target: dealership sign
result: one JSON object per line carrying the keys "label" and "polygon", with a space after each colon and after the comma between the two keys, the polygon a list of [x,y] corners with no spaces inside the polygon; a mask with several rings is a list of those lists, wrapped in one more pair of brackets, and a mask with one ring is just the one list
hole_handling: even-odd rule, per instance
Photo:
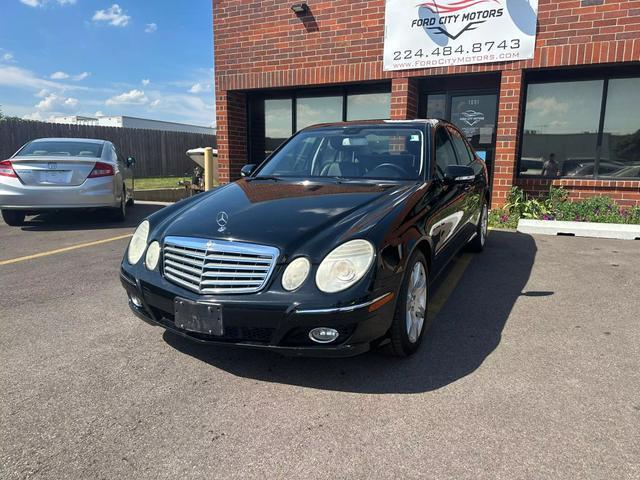
{"label": "dealership sign", "polygon": [[384,59],[384,70],[400,70],[495,62],[515,61],[533,58],[534,54],[538,4],[537,0],[386,0]]}

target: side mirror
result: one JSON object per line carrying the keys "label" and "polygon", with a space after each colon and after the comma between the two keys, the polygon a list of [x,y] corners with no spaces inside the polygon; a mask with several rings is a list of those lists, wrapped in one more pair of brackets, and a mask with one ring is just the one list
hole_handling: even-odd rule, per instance
{"label": "side mirror", "polygon": [[251,175],[254,171],[257,165],[253,164],[248,164],[244,166],[243,166],[240,173],[241,177],[247,177]]}
{"label": "side mirror", "polygon": [[468,183],[474,181],[476,177],[474,169],[472,167],[468,166],[451,165],[445,168],[444,177],[445,182],[450,184],[455,183]]}
{"label": "side mirror", "polygon": [[127,167],[132,167],[136,165],[136,158],[131,156],[127,158],[127,162],[126,163]]}

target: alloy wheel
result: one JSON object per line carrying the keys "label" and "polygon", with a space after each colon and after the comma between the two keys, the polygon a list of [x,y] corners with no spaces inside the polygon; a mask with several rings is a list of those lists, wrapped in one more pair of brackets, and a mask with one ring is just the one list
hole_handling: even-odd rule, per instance
{"label": "alloy wheel", "polygon": [[407,288],[406,313],[405,311],[407,335],[410,343],[416,343],[420,337],[425,321],[427,298],[427,286],[425,266],[419,260],[414,266]]}
{"label": "alloy wheel", "polygon": [[488,230],[488,209],[486,203],[483,207],[481,215],[480,237],[481,243],[484,247]]}

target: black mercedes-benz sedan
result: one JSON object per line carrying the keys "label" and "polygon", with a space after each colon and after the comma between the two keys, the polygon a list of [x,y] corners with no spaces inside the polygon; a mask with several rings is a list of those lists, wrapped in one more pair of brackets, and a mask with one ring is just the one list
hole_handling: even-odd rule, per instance
{"label": "black mercedes-benz sedan", "polygon": [[452,124],[438,120],[352,122],[320,125],[304,129],[285,142],[260,165],[245,165],[239,181],[182,201],[153,214],[138,226],[123,257],[120,276],[133,312],[147,322],[203,343],[266,349],[290,355],[329,356],[352,356],[387,343],[399,357],[415,353],[430,324],[427,315],[429,283],[463,246],[481,252],[486,240],[489,197],[487,167]]}

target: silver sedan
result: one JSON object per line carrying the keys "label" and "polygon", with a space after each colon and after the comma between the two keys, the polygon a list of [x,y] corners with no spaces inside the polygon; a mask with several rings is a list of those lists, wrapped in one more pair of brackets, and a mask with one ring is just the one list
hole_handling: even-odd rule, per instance
{"label": "silver sedan", "polygon": [[49,210],[69,209],[102,208],[110,209],[116,220],[124,221],[128,204],[133,206],[133,175],[131,170],[135,163],[135,158],[122,158],[112,143],[104,140],[63,138],[47,138],[30,141],[8,160],[0,161],[0,207],[3,219],[8,225],[17,226],[22,224],[26,215]]}

